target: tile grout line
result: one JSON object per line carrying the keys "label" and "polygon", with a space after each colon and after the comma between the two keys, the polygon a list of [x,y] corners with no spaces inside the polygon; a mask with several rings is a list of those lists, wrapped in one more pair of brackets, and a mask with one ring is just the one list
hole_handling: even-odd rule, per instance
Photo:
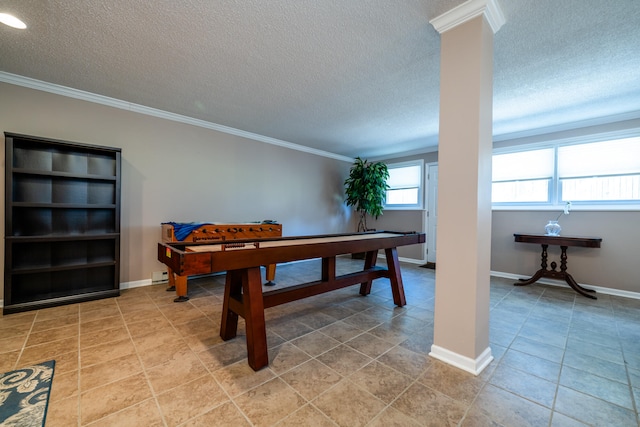
{"label": "tile grout line", "polygon": [[[537,405],[544,406],[527,398],[514,393],[497,385],[491,384],[491,380],[497,369],[503,362],[502,357],[497,362],[493,371],[489,374],[484,383],[472,401],[459,424],[463,422],[469,413],[469,412],[481,394],[488,385],[491,385],[500,389],[517,397],[517,398],[524,399]],[[505,347],[505,351],[502,356],[510,349],[514,341],[520,334],[524,325],[529,318],[533,309],[540,299],[544,292],[541,292],[532,308],[528,311],[527,318],[522,323],[515,334],[513,339],[510,341],[509,346]],[[506,293],[505,293],[493,307],[490,307],[489,324],[490,329],[491,316],[491,312],[503,302],[507,299],[508,296],[514,292],[515,288],[513,287]],[[487,415],[490,420],[495,421],[491,416]],[[551,412],[550,420],[552,415],[552,410]]]}
{"label": "tile grout line", "polygon": [[[218,386],[227,397],[229,401],[245,419],[249,425],[254,426],[254,425],[242,409],[240,408],[231,395],[218,380],[214,374],[215,371],[211,371],[203,361],[202,361],[197,352],[191,349],[197,359],[204,367],[209,376]],[[184,425],[190,421],[209,412],[214,409],[218,408],[227,402],[223,402],[215,406],[193,416],[184,422],[179,424],[178,426]],[[188,302],[208,319],[213,320],[197,306],[193,305],[190,299]],[[167,318],[173,329],[179,333],[171,320]],[[271,380],[268,380],[261,383],[256,387],[260,386]],[[229,366],[242,362],[242,360],[231,364]],[[225,367],[222,367],[217,369],[220,370]],[[244,394],[245,392],[238,394],[240,395]],[[255,389],[254,387],[249,390]],[[163,316],[167,317],[163,313]]]}
{"label": "tile grout line", "polygon": [[623,359],[629,392],[632,405],[632,410],[634,411],[638,425],[640,427],[640,415],[638,411],[638,406],[640,402],[636,402],[635,395],[633,390],[633,386],[631,380],[631,376],[629,370],[629,365],[626,356],[626,351],[624,347],[619,325],[618,316],[612,304],[613,314],[616,324],[616,329],[618,342],[623,358]]}
{"label": "tile grout line", "polygon": [[[168,425],[167,421],[159,403],[156,392],[151,383],[145,366],[143,362],[138,349],[129,328],[129,325],[125,318],[121,308],[120,302],[116,298],[116,304],[124,325],[127,331],[127,333],[135,351],[136,357],[137,358],[150,391],[159,413],[164,426],[167,427]],[[145,292],[145,297],[150,300],[162,315],[166,317],[162,312],[156,302]],[[131,406],[120,410],[123,411],[131,407]],[[140,401],[136,404],[142,403]]]}
{"label": "tile grout line", "polygon": [[82,426],[82,408],[81,401],[82,391],[81,387],[82,381],[82,361],[81,356],[82,350],[81,345],[82,323],[80,305],[78,308],[78,337],[77,366],[77,423],[78,427]]}
{"label": "tile grout line", "polygon": [[[560,367],[556,381],[556,384],[554,396],[551,409],[551,416],[549,422],[549,427],[551,427],[555,413],[561,414],[571,419],[576,419],[572,417],[557,411],[556,410],[556,405],[559,391],[560,387],[561,378],[564,367],[564,361],[571,331],[572,324],[574,316],[574,312],[576,303],[576,298],[574,295],[571,307],[571,313],[569,319],[568,328],[564,348],[562,353],[562,357],[560,361]],[[547,288],[543,293],[547,292]],[[575,420],[581,422],[583,421],[577,420]]]}

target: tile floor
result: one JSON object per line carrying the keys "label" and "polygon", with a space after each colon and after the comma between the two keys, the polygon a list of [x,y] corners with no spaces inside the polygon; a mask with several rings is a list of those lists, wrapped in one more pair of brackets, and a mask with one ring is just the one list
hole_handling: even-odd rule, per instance
{"label": "tile floor", "polygon": [[[255,373],[247,366],[244,334],[224,343],[218,336],[224,275],[189,280],[190,302],[178,304],[171,302],[174,296],[159,285],[123,291],[121,297],[0,317],[0,372],[52,358],[57,362],[46,426],[404,426],[637,426],[640,401],[640,301],[600,294],[597,301],[586,299],[568,289],[538,285],[515,288],[509,280],[493,278],[491,288],[491,346],[495,360],[478,378],[428,357],[433,333],[434,271],[403,263],[403,276],[408,304],[405,308],[394,307],[386,278],[375,281],[371,296],[360,297],[356,286],[266,310],[270,366]],[[319,260],[278,266],[278,286],[319,279]],[[344,258],[338,260],[342,273],[359,267],[362,262]]]}

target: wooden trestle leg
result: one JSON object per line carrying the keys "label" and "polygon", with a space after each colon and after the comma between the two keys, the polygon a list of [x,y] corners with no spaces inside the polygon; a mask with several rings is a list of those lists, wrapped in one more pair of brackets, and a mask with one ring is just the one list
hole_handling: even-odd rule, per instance
{"label": "wooden trestle leg", "polygon": [[387,269],[376,267],[378,249],[366,252],[364,269],[360,272],[354,272],[336,277],[336,256],[327,256],[322,258],[321,280],[274,290],[263,293],[261,278],[260,267],[251,267],[235,270],[227,271],[220,332],[220,337],[226,341],[236,337],[239,317],[244,317],[246,325],[246,336],[248,364],[256,371],[268,365],[268,358],[265,315],[264,309],[331,291],[360,283],[360,294],[365,296],[370,293],[373,280],[380,278],[389,278],[395,305],[402,307],[406,304],[398,256],[396,248],[385,249],[387,261]]}
{"label": "wooden trestle leg", "polygon": [[397,251],[397,248],[389,248],[385,250],[387,262],[387,267],[389,271],[389,275],[394,303],[399,307],[406,305],[406,300],[403,285],[400,269]]}
{"label": "wooden trestle leg", "polygon": [[233,270],[227,272],[224,298],[223,303],[222,315],[220,333],[221,338],[225,341],[234,338],[237,334],[238,314],[230,309],[234,301],[242,301],[242,281],[239,270]]}
{"label": "wooden trestle leg", "polygon": [[[375,251],[370,251],[365,253],[364,271],[372,268],[376,266],[378,250],[373,250]],[[369,295],[371,291],[372,284],[373,280],[369,280],[361,283],[360,290],[360,294],[364,296]]]}
{"label": "wooden trestle leg", "polygon": [[[399,307],[406,305],[406,299],[404,291],[397,252],[397,248],[387,248],[385,252],[389,277],[394,303]],[[364,270],[365,270],[375,267],[377,258],[378,250],[374,251],[368,252],[365,255],[365,259]],[[361,283],[360,292],[361,295],[365,296],[370,294],[373,280],[369,280]]]}
{"label": "wooden trestle leg", "polygon": [[246,327],[247,356],[249,365],[256,371],[268,365],[268,359],[263,298],[261,276],[259,266],[240,270],[228,271],[226,281],[220,335],[223,340],[228,340],[235,337],[237,333],[238,316],[245,318]]}

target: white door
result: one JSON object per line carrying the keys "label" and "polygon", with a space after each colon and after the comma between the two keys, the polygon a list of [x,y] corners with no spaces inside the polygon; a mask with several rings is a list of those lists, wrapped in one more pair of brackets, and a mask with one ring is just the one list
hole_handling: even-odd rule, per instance
{"label": "white door", "polygon": [[427,182],[427,189],[428,193],[427,200],[427,207],[426,224],[425,228],[427,231],[427,252],[426,257],[427,263],[436,263],[436,244],[437,222],[437,207],[438,185],[438,164],[432,164],[428,165]]}

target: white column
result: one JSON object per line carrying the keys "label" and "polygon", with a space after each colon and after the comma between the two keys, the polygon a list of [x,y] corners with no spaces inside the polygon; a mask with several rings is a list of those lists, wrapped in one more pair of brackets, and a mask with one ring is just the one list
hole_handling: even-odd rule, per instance
{"label": "white column", "polygon": [[441,58],[439,144],[438,155],[439,171],[436,279],[434,342],[430,355],[445,362],[477,375],[493,360],[489,343],[489,299],[491,224],[491,196],[493,35],[505,20],[495,0],[471,0],[431,21],[434,26],[441,34]]}

